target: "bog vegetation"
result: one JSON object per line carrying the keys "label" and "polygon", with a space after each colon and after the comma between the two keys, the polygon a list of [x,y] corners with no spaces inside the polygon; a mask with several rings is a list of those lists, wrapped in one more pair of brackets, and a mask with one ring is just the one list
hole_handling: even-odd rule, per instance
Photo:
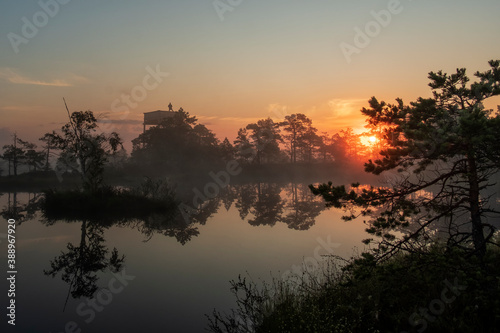
{"label": "bog vegetation", "polygon": [[[45,215],[70,219],[72,212],[79,216],[90,211],[124,212],[141,219],[145,210],[162,213],[172,210],[179,204],[170,186],[162,187],[149,179],[134,189],[120,189],[108,185],[131,185],[144,177],[163,178],[174,175],[185,180],[216,170],[222,170],[229,161],[235,161],[248,172],[282,174],[306,166],[309,172],[325,164],[330,172],[342,172],[364,162],[365,173],[384,177],[385,183],[377,186],[363,185],[356,178],[348,185],[329,182],[309,186],[312,193],[323,199],[326,206],[345,210],[344,221],[362,220],[367,226],[369,251],[345,262],[330,257],[329,268],[319,275],[309,275],[298,283],[276,280],[270,285],[260,286],[242,277],[231,283],[239,307],[227,315],[216,311],[208,318],[211,332],[419,332],[429,331],[494,332],[500,323],[500,303],[499,240],[496,222],[500,213],[496,190],[500,164],[500,111],[484,109],[484,101],[500,94],[500,61],[489,61],[490,70],[476,73],[472,83],[463,68],[450,75],[440,71],[429,74],[433,98],[420,98],[408,105],[398,98],[394,104],[372,98],[362,112],[367,118],[367,131],[364,136],[373,138],[373,144],[363,145],[360,136],[348,128],[335,134],[319,133],[311,119],[301,113],[289,115],[278,121],[263,119],[239,129],[234,141],[219,141],[213,132],[183,110],[135,138],[130,156],[125,153],[119,133],[100,133],[98,121],[91,111],[68,112],[68,123],[59,130],[44,135],[42,149],[15,136],[12,143],[3,147],[2,158],[7,161],[8,177],[2,177],[1,182],[19,182],[26,176],[19,174],[19,168],[24,167],[43,178],[55,175],[61,183],[78,177],[80,189],[68,191],[54,190],[45,192]],[[175,234],[185,242],[196,232]],[[117,254],[105,263],[120,264]],[[94,289],[90,282],[83,290],[83,294]],[[96,216],[86,216],[85,221],[95,220]],[[50,274],[60,271],[56,264]]]}
{"label": "bog vegetation", "polygon": [[498,265],[500,243],[495,222],[499,213],[495,188],[500,166],[500,147],[497,137],[500,132],[500,114],[484,108],[483,101],[500,93],[500,61],[490,61],[491,70],[475,73],[476,81],[471,83],[463,68],[450,75],[440,71],[428,74],[434,98],[421,98],[407,106],[398,98],[396,104],[389,104],[372,97],[369,107],[362,110],[370,127],[380,133],[384,140],[379,158],[367,160],[364,171],[378,175],[390,174],[390,181],[385,186],[335,185],[331,182],[310,186],[313,193],[323,198],[329,207],[345,209],[344,221],[363,219],[370,237],[364,242],[373,246],[371,250],[325,274],[303,280],[298,286],[286,281],[275,280],[273,285],[260,287],[242,278],[231,283],[239,308],[225,315],[215,311],[209,319],[211,331],[217,332],[425,332],[495,332],[500,322],[500,277]]}

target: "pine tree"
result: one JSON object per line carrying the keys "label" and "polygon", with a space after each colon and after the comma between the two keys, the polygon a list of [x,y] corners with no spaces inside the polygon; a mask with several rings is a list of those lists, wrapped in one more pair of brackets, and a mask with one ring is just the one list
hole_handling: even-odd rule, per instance
{"label": "pine tree", "polygon": [[[396,104],[381,103],[374,97],[369,101],[370,107],[361,111],[368,117],[369,124],[380,128],[385,139],[385,147],[380,152],[381,158],[365,163],[365,170],[376,175],[387,174],[392,175],[392,185],[384,187],[368,187],[352,184],[348,190],[345,185],[335,186],[331,183],[310,187],[314,194],[323,196],[329,206],[352,209],[344,219],[351,220],[359,216],[370,217],[367,231],[380,238],[378,251],[381,259],[400,250],[419,251],[428,240],[444,234],[448,245],[464,248],[481,257],[485,254],[487,243],[491,241],[496,228],[490,223],[491,216],[500,213],[494,209],[488,189],[494,185],[493,177],[498,176],[500,165],[500,146],[498,138],[500,131],[500,115],[484,108],[483,102],[488,98],[500,94],[500,61],[489,61],[491,70],[475,73],[477,80],[471,84],[465,69],[457,69],[456,73],[449,75],[441,71],[428,74],[434,98],[421,98],[407,106],[399,98]],[[402,238],[396,236],[395,232],[403,232]],[[366,244],[374,240],[368,239]]]}

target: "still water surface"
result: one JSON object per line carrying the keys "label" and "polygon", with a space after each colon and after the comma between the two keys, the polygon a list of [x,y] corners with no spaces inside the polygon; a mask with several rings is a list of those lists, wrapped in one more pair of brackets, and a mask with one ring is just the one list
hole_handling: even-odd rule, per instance
{"label": "still water surface", "polygon": [[[46,221],[37,210],[32,216],[22,209],[35,194],[21,193],[7,193],[0,195],[0,205],[4,212],[15,205],[19,207],[21,224],[16,229],[17,249],[16,332],[90,332],[203,332],[208,324],[205,314],[210,314],[213,309],[227,311],[235,306],[235,300],[229,290],[229,282],[240,274],[250,276],[256,281],[279,277],[294,266],[300,266],[304,259],[328,253],[325,244],[332,244],[330,251],[344,257],[351,257],[354,246],[363,249],[361,241],[366,235],[361,221],[344,222],[340,219],[342,211],[324,209],[324,203],[310,194],[306,184],[274,184],[262,183],[233,186],[210,204],[210,208],[196,222],[183,227],[176,226],[162,226],[161,222],[143,221],[116,223],[100,227],[81,221]],[[104,265],[102,273],[94,260],[105,252],[108,259],[115,247],[119,257],[124,256],[123,266],[115,274],[111,270],[111,265]],[[86,286],[99,288],[93,297],[72,297],[71,293],[78,293],[78,280],[83,294]],[[0,259],[6,268],[7,254],[6,238],[0,238]],[[44,274],[58,258],[62,270],[54,277]],[[85,280],[84,269],[97,271],[96,281]],[[6,214],[0,218],[4,234],[7,229]],[[62,275],[65,269],[69,272],[67,280],[63,282]],[[87,267],[77,269],[75,261]],[[2,290],[9,289],[4,281]],[[85,247],[80,246],[84,237]]]}

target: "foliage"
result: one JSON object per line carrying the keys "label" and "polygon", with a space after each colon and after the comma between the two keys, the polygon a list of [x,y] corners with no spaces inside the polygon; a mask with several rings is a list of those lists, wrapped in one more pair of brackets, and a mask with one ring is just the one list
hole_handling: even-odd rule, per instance
{"label": "foliage", "polygon": [[46,225],[52,225],[61,220],[68,222],[88,221],[92,224],[103,228],[107,228],[115,225],[131,227],[137,229],[146,236],[146,241],[152,238],[154,234],[159,233],[170,237],[174,237],[183,245],[199,234],[198,229],[192,225],[195,221],[203,224],[212,212],[206,209],[199,209],[193,216],[193,223],[187,223],[181,215],[178,208],[180,201],[173,189],[166,181],[161,179],[155,180],[147,178],[139,186],[129,189],[104,186],[94,192],[77,190],[46,190],[40,206]]}
{"label": "foliage", "polygon": [[13,172],[14,176],[17,176],[18,167],[21,163],[22,160],[24,156],[24,151],[16,145],[17,141],[15,138],[14,143],[15,144],[8,145],[4,145],[3,148],[3,152],[4,150],[2,157],[3,159],[8,161],[9,171],[9,176],[11,173],[11,166],[12,164]]}
{"label": "foliage", "polygon": [[118,134],[114,132],[109,135],[103,133],[97,134],[97,120],[91,111],[80,111],[73,112],[69,118],[69,122],[61,128],[61,134],[53,132],[45,135],[53,147],[61,151],[59,159],[64,165],[79,173],[81,177],[84,188],[93,191],[97,191],[102,185],[104,168],[109,156],[117,152],[120,147],[122,147],[122,142]]}
{"label": "foliage", "polygon": [[306,155],[304,159],[309,161],[309,154],[314,145],[316,145],[317,139],[316,133],[317,129],[312,126],[312,120],[303,114],[299,113],[285,116],[285,120],[280,125],[285,133],[284,137],[288,145],[288,149],[291,163],[297,163],[297,153],[300,148],[305,149]]}
{"label": "foliage", "polygon": [[241,277],[231,283],[231,289],[237,300],[237,308],[227,315],[214,310],[209,319],[209,330],[213,332],[421,332],[426,330],[434,332],[495,332],[500,322],[500,278],[500,270],[497,264],[500,257],[498,249],[487,250],[482,266],[478,266],[475,259],[469,260],[462,250],[446,250],[441,246],[435,245],[427,253],[399,255],[378,264],[373,256],[367,254],[343,264],[331,257],[329,268],[315,274],[305,271],[298,281],[274,279],[272,283],[260,285]]}
{"label": "foliage", "polygon": [[197,124],[196,117],[190,116],[188,112],[180,110],[171,117],[164,120],[160,125],[152,127],[148,129],[133,141],[132,161],[136,164],[157,172],[163,174],[170,172],[182,173],[191,168],[199,168],[199,166],[213,165],[219,163],[222,155],[218,140],[212,131],[208,130],[203,124]]}
{"label": "foliage", "polygon": [[48,276],[54,277],[61,272],[61,279],[70,285],[69,290],[73,298],[87,297],[91,298],[98,289],[97,283],[98,279],[96,273],[107,268],[114,272],[118,272],[121,268],[125,259],[123,255],[119,256],[117,249],[113,249],[110,256],[107,256],[108,251],[104,244],[104,238],[103,236],[104,228],[98,224],[82,221],[80,243],[77,247],[71,243],[67,244],[67,252],[60,255],[50,262],[50,270],[44,270],[44,274]]}
{"label": "foliage", "polygon": [[332,140],[331,148],[332,154],[337,162],[342,164],[346,164],[350,162],[359,160],[359,158],[363,156],[363,146],[360,139],[360,135],[355,134],[352,128],[348,127],[333,135]]}
{"label": "foliage", "polygon": [[7,203],[0,211],[0,216],[6,220],[11,219],[15,219],[18,224],[20,225],[26,221],[29,221],[35,218],[36,215],[41,203],[42,195],[38,193],[37,194],[29,195],[29,199],[27,203],[22,203],[19,199],[18,201],[17,192],[7,194]]}
{"label": "foliage", "polygon": [[[498,157],[499,145],[496,137],[500,131],[500,116],[493,114],[491,110],[485,110],[482,103],[487,98],[500,94],[500,61],[490,61],[491,70],[475,74],[479,80],[470,85],[464,69],[458,69],[456,74],[449,75],[440,72],[429,74],[434,98],[421,98],[407,106],[399,98],[394,105],[379,101],[373,97],[370,101],[370,108],[361,110],[368,118],[369,125],[380,129],[385,139],[385,148],[380,151],[381,158],[364,164],[366,171],[377,175],[390,172],[397,172],[392,178],[392,182],[385,187],[361,187],[355,183],[348,188],[330,183],[310,187],[314,194],[322,196],[330,207],[350,209],[345,219],[351,220],[359,216],[370,217],[366,222],[369,226],[367,232],[381,238],[378,252],[382,257],[391,255],[400,250],[417,251],[425,247],[429,240],[437,236],[446,238],[448,245],[469,249],[480,256],[484,255],[486,246],[495,231],[494,226],[488,223],[487,214],[499,214],[488,202],[489,196],[487,189],[493,185],[492,175],[497,174],[500,166]],[[402,239],[396,237],[400,231],[404,233]],[[444,229],[446,234],[437,232]]]}
{"label": "foliage", "polygon": [[248,135],[250,141],[250,145],[254,151],[252,155],[254,155],[256,163],[260,164],[265,161],[268,162],[275,162],[280,160],[280,150],[279,145],[282,140],[279,131],[279,124],[273,122],[271,118],[262,119],[254,123],[248,124],[245,129],[251,132]]}
{"label": "foliage", "polygon": [[136,189],[131,190],[114,188],[108,186],[104,186],[93,192],[76,190],[48,190],[44,191],[44,199],[42,207],[42,211],[45,218],[52,220],[62,219],[67,220],[100,220],[103,224],[108,220],[110,224],[124,219],[143,218],[152,214],[169,213],[176,210],[177,207],[174,194],[170,188],[164,184],[160,184],[149,180]]}
{"label": "foliage", "polygon": [[241,163],[248,163],[254,160],[255,154],[255,150],[250,140],[247,128],[239,128],[236,139],[234,140],[235,156]]}
{"label": "foliage", "polygon": [[39,140],[45,143],[43,151],[44,151],[45,157],[45,171],[48,171],[50,168],[50,162],[49,160],[51,156],[52,150],[56,148],[56,144],[57,140],[56,139],[57,135],[55,131],[51,132],[53,133],[45,133],[43,137],[39,138]]}
{"label": "foliage", "polygon": [[12,144],[3,146],[3,150],[4,152],[2,156],[3,159],[8,161],[8,166],[9,176],[11,173],[11,165],[12,167],[14,176],[18,176],[18,170],[19,166],[23,165],[27,165],[30,172],[32,167],[35,172],[40,168],[43,162],[44,158],[44,153],[36,150],[37,146],[35,144],[25,141],[14,135],[13,142]]}
{"label": "foliage", "polygon": [[45,154],[43,152],[37,151],[35,150],[36,146],[37,145],[31,144],[30,145],[31,149],[27,149],[25,154],[26,162],[25,162],[28,166],[31,172],[31,167],[36,172],[43,164],[45,158]]}
{"label": "foliage", "polygon": [[[312,124],[312,120],[302,113],[285,116],[284,122],[275,123],[271,118],[263,119],[239,129],[234,144],[236,151],[236,158],[243,162],[254,162],[259,165],[266,164],[278,163],[287,159],[292,165],[298,162],[309,163],[320,161],[327,162],[331,162],[333,157],[336,162],[340,162],[347,154],[347,150],[357,151],[358,147],[342,142],[338,140],[339,134],[330,138],[327,134],[317,135],[317,130]],[[288,154],[288,158],[284,156]]]}
{"label": "foliage", "polygon": [[223,160],[227,162],[233,160],[235,156],[236,151],[235,147],[231,144],[227,137],[221,142],[220,146],[221,156]]}

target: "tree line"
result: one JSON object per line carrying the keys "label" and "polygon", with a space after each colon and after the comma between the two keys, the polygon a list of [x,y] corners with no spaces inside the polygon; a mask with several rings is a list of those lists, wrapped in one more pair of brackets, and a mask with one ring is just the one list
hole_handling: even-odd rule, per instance
{"label": "tree line", "polygon": [[[76,171],[82,178],[83,183],[92,187],[101,182],[104,167],[114,161],[132,167],[129,169],[156,170],[164,174],[199,170],[200,166],[215,166],[234,159],[244,165],[256,165],[310,163],[360,161],[372,152],[369,147],[362,144],[361,139],[362,134],[355,134],[351,127],[334,134],[324,132],[320,134],[310,118],[300,113],[288,115],[281,121],[276,122],[270,118],[259,120],[239,129],[233,143],[227,137],[220,141],[215,134],[188,112],[180,110],[157,126],[151,127],[132,141],[132,152],[128,158],[122,146],[122,141],[119,134],[114,132],[110,134],[100,133],[97,119],[91,111],[79,111],[68,114],[69,122],[58,131],[51,131],[39,139],[42,143],[40,147],[33,143],[25,141],[14,135],[12,144],[4,145],[0,157],[6,161],[8,166],[7,174],[17,176],[21,166],[28,167],[28,171],[53,170],[60,173]],[[52,167],[51,162],[55,157],[56,162]]]}
{"label": "tree line", "polygon": [[406,105],[400,98],[394,103],[386,103],[373,97],[362,111],[367,117],[369,128],[378,133],[382,142],[376,158],[368,159],[364,166],[367,173],[385,176],[379,186],[363,185],[357,182],[346,185],[330,182],[309,186],[312,193],[325,200],[326,206],[344,210],[343,220],[363,219],[369,238],[363,241],[369,246],[362,254],[345,261],[337,256],[331,256],[323,271],[312,270],[294,280],[276,281],[260,286],[240,276],[230,284],[236,298],[237,308],[225,313],[214,311],[209,319],[211,332],[424,332],[428,327],[431,332],[498,332],[500,305],[499,261],[500,255],[499,210],[500,158],[500,105],[497,111],[484,107],[486,99],[500,95],[500,60],[491,60],[489,70],[475,73],[473,83],[463,67],[453,73],[429,72],[432,98],[420,98]]}
{"label": "tree line", "polygon": [[12,143],[3,146],[3,153],[0,157],[6,161],[8,165],[8,175],[14,174],[13,175],[17,176],[19,168],[21,165],[27,166],[29,171],[36,171],[42,169],[48,170],[50,167],[49,159],[50,155],[50,146],[49,139],[45,136],[39,139],[40,141],[45,142],[41,150],[37,150],[37,145],[23,140],[14,134]]}
{"label": "tree line", "polygon": [[159,125],[149,129],[132,141],[133,145],[130,161],[143,166],[159,167],[168,171],[179,171],[202,165],[211,165],[236,159],[241,164],[265,165],[287,163],[293,164],[302,163],[339,162],[349,160],[359,160],[369,154],[370,150],[361,143],[361,134],[355,134],[352,128],[346,129],[332,135],[325,132],[320,134],[310,118],[303,114],[299,113],[286,116],[283,121],[277,122],[270,118],[259,120],[239,129],[233,143],[227,137],[221,141],[216,138],[215,134],[203,125],[198,123],[195,117],[184,111],[179,111],[173,117],[166,119]]}

